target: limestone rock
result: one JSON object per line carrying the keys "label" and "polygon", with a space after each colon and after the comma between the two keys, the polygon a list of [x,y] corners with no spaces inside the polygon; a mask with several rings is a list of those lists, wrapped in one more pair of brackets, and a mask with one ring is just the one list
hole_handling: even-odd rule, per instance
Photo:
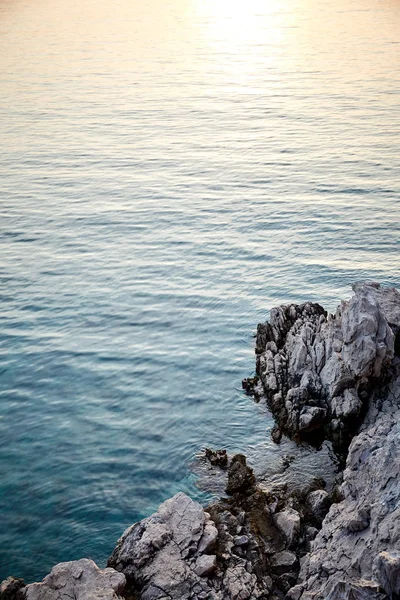
{"label": "limestone rock", "polygon": [[379,586],[375,583],[370,581],[360,580],[355,582],[349,582],[341,581],[337,583],[327,597],[326,600],[384,600],[384,595],[379,592]]}
{"label": "limestone rock", "polygon": [[281,574],[288,573],[296,569],[298,562],[297,556],[293,553],[288,551],[283,551],[276,554],[272,557],[270,562],[272,571],[276,573]]}
{"label": "limestone rock", "polygon": [[195,573],[201,577],[207,576],[211,574],[215,571],[217,565],[216,560],[216,555],[201,555],[196,561],[194,569]]}
{"label": "limestone rock", "polygon": [[26,600],[68,600],[72,598],[76,600],[118,600],[122,598],[126,583],[125,576],[111,568],[100,570],[92,560],[86,559],[62,563],[57,564],[41,583],[34,583],[26,586],[24,590]]}
{"label": "limestone rock", "polygon": [[125,574],[130,582],[142,590],[141,597],[148,600],[160,597],[160,589],[165,597],[176,599],[192,598],[191,591],[197,583],[200,590],[205,592],[209,591],[206,585],[196,571],[196,562],[199,557],[198,549],[205,551],[209,549],[209,544],[205,539],[213,540],[213,523],[207,520],[202,507],[181,492],[162,504],[155,514],[127,529],[118,542],[117,546],[109,560],[108,565]]}
{"label": "limestone rock", "polygon": [[270,322],[258,325],[256,346],[257,360],[257,372],[263,385],[267,400],[281,430],[291,435],[298,435],[313,440],[318,435],[328,435],[338,447],[346,447],[354,432],[359,417],[374,387],[384,375],[394,356],[395,338],[400,339],[400,294],[393,288],[384,288],[374,283],[364,283],[353,286],[355,294],[348,302],[342,302],[334,315],[328,315],[320,305],[310,303],[283,306],[270,310]]}
{"label": "limestone rock", "polygon": [[[397,374],[386,389],[378,390],[372,400],[371,414],[376,416],[351,442],[341,487],[343,498],[338,504],[333,504],[323,522],[322,527],[312,544],[310,553],[303,558],[298,585],[294,591],[299,600],[323,600],[332,592],[331,600],[338,598],[366,598],[377,599],[381,597],[377,588],[379,583],[390,598],[397,598],[399,593],[400,571],[400,367],[399,361],[393,365]],[[359,580],[374,581],[373,586],[360,586]],[[375,408],[381,405],[381,397],[385,398],[385,406],[377,414]]]}

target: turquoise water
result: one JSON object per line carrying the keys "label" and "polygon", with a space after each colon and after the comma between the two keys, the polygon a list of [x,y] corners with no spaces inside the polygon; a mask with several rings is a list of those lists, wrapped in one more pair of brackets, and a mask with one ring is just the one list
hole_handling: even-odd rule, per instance
{"label": "turquoise water", "polygon": [[55,562],[88,556],[103,564],[125,527],[153,511],[165,498],[182,489],[203,502],[209,497],[198,488],[189,464],[205,444],[269,457],[271,420],[264,408],[242,394],[239,383],[255,368],[252,333],[271,307],[281,302],[314,300],[333,310],[341,297],[350,296],[349,283],[366,278],[399,286],[400,125],[400,5],[394,0],[317,1],[313,0],[162,0],[76,3],[72,0],[0,0],[0,112],[1,268],[0,579],[12,574],[31,580],[43,577]]}

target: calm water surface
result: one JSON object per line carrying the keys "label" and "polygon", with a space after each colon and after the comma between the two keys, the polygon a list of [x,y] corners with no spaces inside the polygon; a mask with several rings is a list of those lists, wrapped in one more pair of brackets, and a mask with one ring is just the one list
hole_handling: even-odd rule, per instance
{"label": "calm water surface", "polygon": [[254,370],[252,331],[279,302],[317,300],[332,310],[341,296],[348,296],[351,281],[367,278],[399,286],[400,3],[396,0],[168,0],[86,0],[0,0],[0,141],[1,242],[0,515],[0,579],[12,573],[30,580],[44,576],[55,562],[89,556],[103,565],[123,528],[153,511],[161,501],[181,489],[205,501],[188,466],[203,445],[222,446],[254,455],[273,453],[268,436],[272,422],[265,409],[242,395],[239,381]]}

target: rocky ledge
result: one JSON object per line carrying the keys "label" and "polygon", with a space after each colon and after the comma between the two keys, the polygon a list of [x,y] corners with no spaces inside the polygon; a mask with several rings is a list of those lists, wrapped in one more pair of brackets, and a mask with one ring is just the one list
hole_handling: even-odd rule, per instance
{"label": "rocky ledge", "polygon": [[383,288],[373,283],[354,285],[354,296],[347,302],[342,302],[335,315],[329,315],[317,304],[282,306],[272,310],[269,322],[258,326],[256,349],[257,359],[257,377],[244,381],[244,387],[259,400],[266,400],[277,422],[273,437],[278,442],[283,434],[317,445],[329,438],[342,457],[344,468],[337,486],[329,494],[322,480],[314,480],[289,491],[285,487],[258,482],[242,454],[228,459],[226,452],[207,450],[207,457],[215,465],[227,470],[226,497],[205,508],[181,493],[163,503],[156,513],[127,529],[118,542],[104,571],[88,559],[58,564],[42,582],[27,585],[21,580],[10,577],[0,585],[0,600],[85,600],[126,598],[132,600],[246,600],[286,598],[290,600],[400,600],[400,590],[400,294],[393,288]]}

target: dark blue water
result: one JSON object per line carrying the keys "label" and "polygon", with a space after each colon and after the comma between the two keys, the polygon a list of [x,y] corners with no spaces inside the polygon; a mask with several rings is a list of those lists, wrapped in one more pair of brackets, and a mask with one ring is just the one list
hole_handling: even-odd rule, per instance
{"label": "dark blue water", "polygon": [[271,422],[266,410],[242,394],[239,382],[255,368],[252,333],[271,307],[282,302],[314,300],[333,310],[341,297],[350,296],[350,282],[367,278],[393,285],[400,285],[399,260],[399,51],[400,7],[396,1],[357,0],[353,2],[200,0],[89,2],[81,6],[69,0],[0,1],[0,109],[1,275],[0,542],[0,579],[12,574],[31,580],[43,577],[55,562],[88,556],[103,564],[125,527],[153,511],[159,503],[180,489],[205,502],[210,496],[198,488],[190,465],[201,448],[209,444],[268,458]]}

